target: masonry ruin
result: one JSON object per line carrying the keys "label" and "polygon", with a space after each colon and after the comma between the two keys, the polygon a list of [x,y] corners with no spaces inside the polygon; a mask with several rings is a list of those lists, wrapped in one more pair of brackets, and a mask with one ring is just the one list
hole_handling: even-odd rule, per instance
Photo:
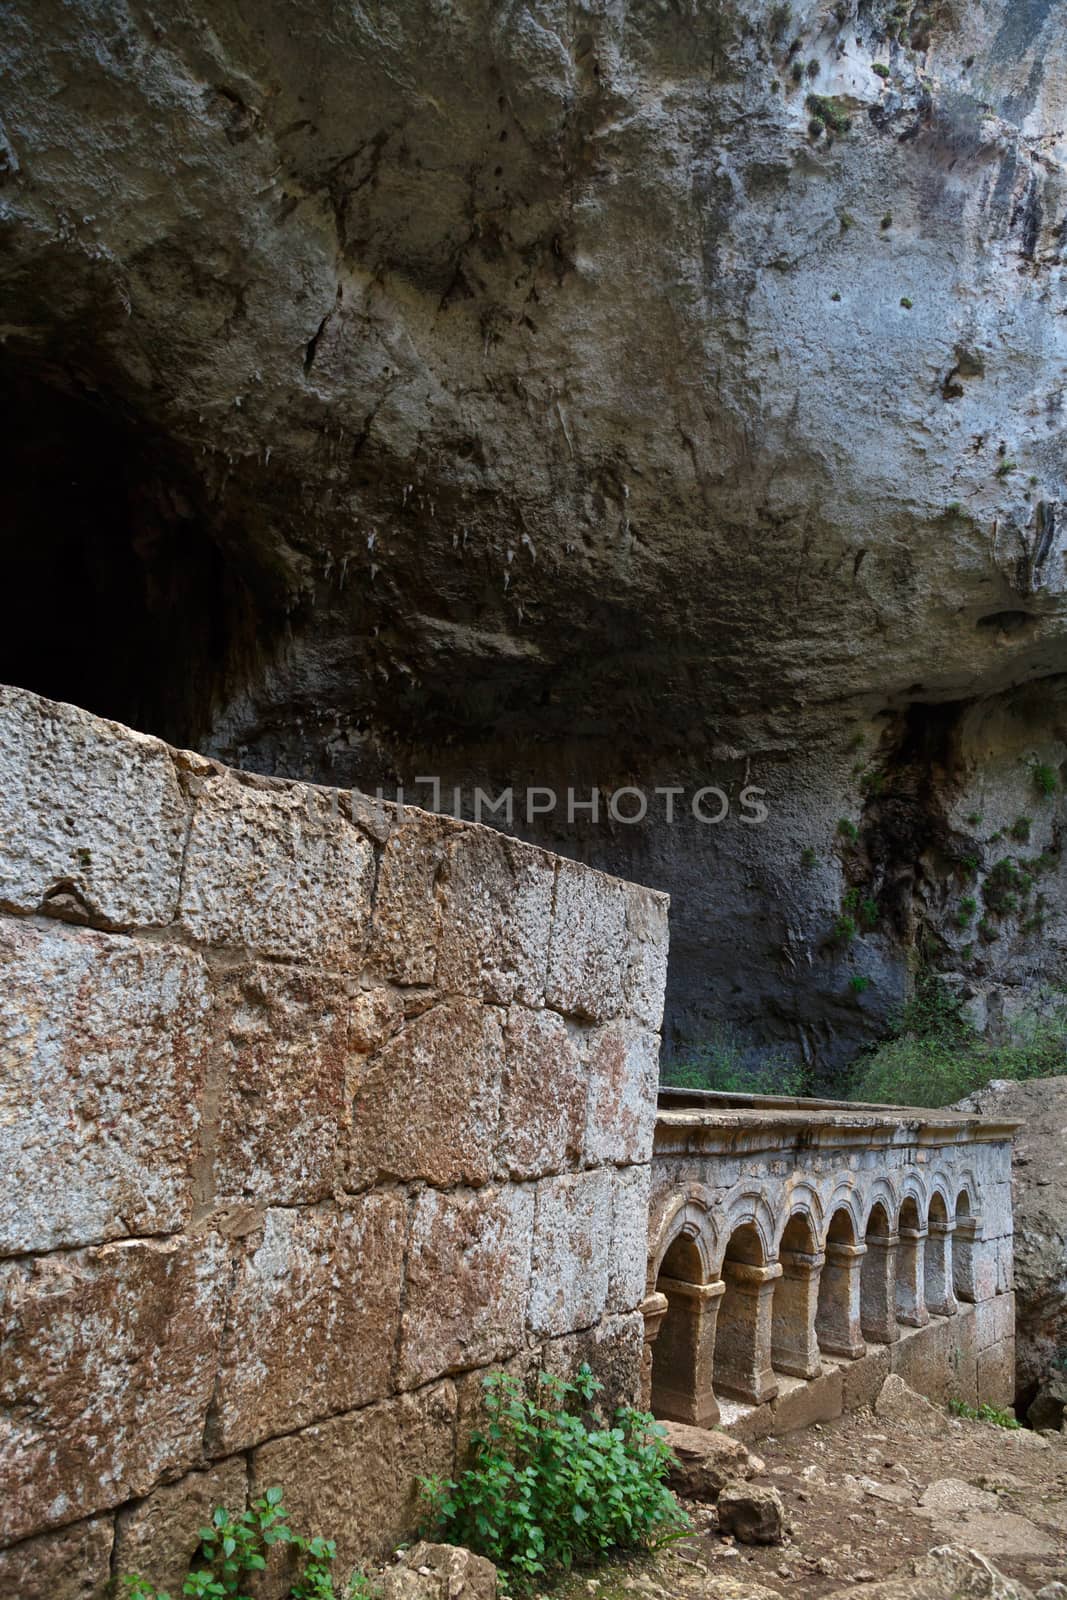
{"label": "masonry ruin", "polygon": [[918,1111],[826,1101],[744,1097],[665,1090],[661,1094],[654,1146],[645,1312],[648,1346],[644,1388],[656,1415],[705,1427],[722,1422],[743,1437],[800,1427],[872,1401],[890,1371],[930,1398],[1007,1407],[1014,1393],[1014,1298],[1012,1290],[1011,1140],[1015,1125],[940,1111]]}
{"label": "masonry ruin", "polygon": [[0,688],[0,1162],[0,1593],[31,1572],[52,1599],[101,1594],[113,1573],[139,1569],[175,1587],[209,1507],[282,1483],[295,1519],[337,1532],[342,1563],[390,1548],[417,1520],[417,1475],[451,1472],[462,1455],[487,1369],[571,1371],[588,1359],[613,1402],[647,1398],[659,1415],[751,1433],[792,1427],[870,1399],[890,1369],[931,1395],[1007,1403],[1012,1385],[1010,1125],[939,1113],[664,1092],[657,1115],[658,1051],[667,958],[667,898],[481,827],[309,785],[250,776],[22,690]]}

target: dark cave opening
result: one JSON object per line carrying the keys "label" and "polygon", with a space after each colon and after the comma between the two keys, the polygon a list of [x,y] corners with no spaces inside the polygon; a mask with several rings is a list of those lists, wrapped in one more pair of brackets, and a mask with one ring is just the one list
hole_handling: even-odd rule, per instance
{"label": "dark cave opening", "polygon": [[59,372],[40,373],[8,356],[0,365],[2,428],[0,459],[0,585],[6,601],[5,627],[0,638],[0,680],[83,708],[182,744],[196,743],[221,692],[242,618],[249,610],[241,586],[210,530],[201,486],[174,442],[130,416],[124,407]]}

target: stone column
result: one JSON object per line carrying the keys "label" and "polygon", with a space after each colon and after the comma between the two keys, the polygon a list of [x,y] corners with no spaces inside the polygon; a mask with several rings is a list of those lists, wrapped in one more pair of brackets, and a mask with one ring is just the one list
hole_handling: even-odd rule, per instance
{"label": "stone column", "polygon": [[929,1224],[928,1236],[925,1248],[925,1294],[927,1309],[932,1315],[949,1316],[957,1313],[958,1307],[953,1288],[953,1238],[956,1226],[952,1221],[932,1220]]}
{"label": "stone column", "polygon": [[929,1316],[925,1301],[924,1259],[927,1229],[902,1226],[899,1230],[899,1245],[897,1255],[896,1288],[895,1302],[898,1322],[911,1327],[922,1327],[928,1324]]}
{"label": "stone column", "polygon": [[726,1286],[721,1282],[702,1285],[660,1276],[657,1287],[667,1299],[667,1310],[660,1318],[653,1361],[651,1395],[652,1409],[657,1417],[710,1428],[719,1418],[719,1409],[712,1386],[718,1311]]}
{"label": "stone column", "polygon": [[771,1351],[772,1308],[775,1281],[783,1275],[781,1263],[759,1266],[726,1260],[723,1266],[726,1294],[723,1304],[715,1353],[715,1382],[720,1391],[752,1404],[759,1404],[774,1397],[779,1389],[772,1370]]}
{"label": "stone column", "polygon": [[789,1250],[779,1252],[782,1275],[773,1292],[771,1361],[774,1368],[786,1374],[806,1379],[818,1378],[822,1369],[815,1327],[820,1278],[826,1257],[821,1253],[815,1254]]}
{"label": "stone column", "polygon": [[897,1234],[875,1235],[868,1233],[866,1237],[867,1258],[862,1267],[861,1288],[861,1323],[863,1336],[867,1341],[887,1344],[897,1341],[900,1336],[895,1310],[896,1259],[899,1240]]}
{"label": "stone column", "polygon": [[644,1319],[644,1345],[642,1363],[640,1403],[642,1409],[651,1411],[652,1401],[653,1347],[669,1305],[667,1297],[657,1291],[645,1297],[639,1307]]}
{"label": "stone column", "polygon": [[953,1289],[957,1300],[973,1303],[977,1298],[975,1267],[975,1246],[981,1231],[981,1217],[973,1215],[957,1218],[953,1243]]}
{"label": "stone column", "polygon": [[856,1360],[867,1353],[861,1323],[861,1269],[867,1250],[865,1245],[831,1241],[826,1246],[826,1262],[823,1268],[816,1330],[820,1349],[827,1354]]}

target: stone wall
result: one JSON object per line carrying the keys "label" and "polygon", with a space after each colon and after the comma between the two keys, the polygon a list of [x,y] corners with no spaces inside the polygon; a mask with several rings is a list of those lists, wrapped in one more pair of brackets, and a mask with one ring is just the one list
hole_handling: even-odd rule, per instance
{"label": "stone wall", "polygon": [[655,1136],[648,1259],[646,1392],[657,1415],[704,1426],[719,1422],[748,1437],[795,1428],[871,1401],[890,1371],[930,1398],[1009,1407],[1014,1396],[1014,1322],[1011,1166],[1012,1121],[950,1112],[664,1091]]}
{"label": "stone wall", "polygon": [[413,1526],[416,1474],[452,1471],[488,1366],[571,1368],[587,1357],[617,1398],[635,1398],[640,1370],[650,1164],[667,939],[665,898],[480,828],[412,811],[380,811],[356,795],[242,775],[70,707],[0,688],[0,1154],[5,1180],[0,1192],[0,1592],[62,1600],[100,1595],[111,1573],[138,1569],[176,1591],[206,1511],[280,1482],[298,1523],[339,1539],[341,1563],[386,1547]]}

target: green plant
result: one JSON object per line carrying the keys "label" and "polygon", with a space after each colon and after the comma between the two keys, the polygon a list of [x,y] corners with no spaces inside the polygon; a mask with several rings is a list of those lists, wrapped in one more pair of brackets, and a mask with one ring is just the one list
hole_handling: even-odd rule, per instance
{"label": "green plant", "polygon": [[812,79],[817,78],[820,68],[820,64],[817,58],[812,58],[808,61],[806,69],[808,77]]}
{"label": "green plant", "polygon": [[857,826],[848,819],[843,818],[838,821],[837,828],[838,834],[853,843],[859,840],[859,830]]}
{"label": "green plant", "polygon": [[[281,1488],[274,1487],[235,1516],[218,1506],[213,1513],[210,1525],[199,1528],[200,1546],[182,1586],[182,1594],[198,1600],[248,1600],[249,1580],[254,1583],[256,1574],[265,1571],[270,1550],[279,1543],[288,1546],[303,1563],[288,1589],[289,1600],[339,1600],[342,1593],[346,1600],[370,1600],[371,1591],[364,1576],[356,1573],[342,1592],[335,1587],[331,1569],[337,1552],[334,1542],[317,1536],[307,1539],[291,1530]],[[130,1600],[172,1600],[167,1591],[157,1591],[143,1575],[128,1575],[121,1580]]]}
{"label": "green plant", "polygon": [[1014,1430],[1020,1429],[1021,1425],[1011,1412],[997,1408],[985,1402],[976,1408],[963,1401],[953,1399],[948,1402],[948,1410],[956,1416],[970,1420],[988,1423],[1005,1429]]}
{"label": "green plant", "polygon": [[528,1588],[543,1574],[571,1567],[578,1561],[601,1558],[613,1548],[656,1549],[686,1534],[691,1524],[664,1483],[672,1460],[664,1429],[650,1415],[620,1407],[610,1427],[594,1414],[591,1428],[584,1416],[564,1409],[566,1402],[577,1402],[578,1412],[589,1413],[602,1387],[584,1364],[572,1383],[541,1373],[536,1397],[531,1400],[517,1379],[499,1372],[484,1380],[487,1427],[472,1434],[474,1462],[457,1480],[423,1479],[422,1484],[434,1536],[480,1551],[509,1574],[511,1584]]}
{"label": "green plant", "polygon": [[1042,763],[1037,763],[1031,769],[1031,775],[1035,787],[1042,796],[1048,798],[1057,790],[1057,775],[1055,770],[1052,766]]}
{"label": "green plant", "polygon": [[849,987],[852,992],[858,995],[864,993],[871,985],[872,981],[869,976],[862,974],[853,974],[849,979]]}
{"label": "green plant", "polygon": [[790,73],[794,83],[799,84],[803,78],[804,72],[803,64],[796,60],[791,64]]}
{"label": "green plant", "polygon": [[768,31],[771,38],[777,40],[783,37],[789,26],[792,14],[790,5],[782,0],[777,0],[770,8],[768,15]]}
{"label": "green plant", "polygon": [[959,864],[966,877],[972,878],[976,875],[979,864],[978,858],[973,855],[962,857]]}
{"label": "green plant", "polygon": [[872,64],[871,71],[884,80],[890,79],[890,68],[884,63],[877,62]]}
{"label": "green plant", "polygon": [[975,827],[979,826],[984,818],[980,812],[971,812],[966,819],[970,826]]}
{"label": "green plant", "polygon": [[831,301],[835,302],[839,302],[843,299],[840,291],[834,290],[831,295]]}
{"label": "green plant", "polygon": [[815,850],[812,846],[807,846],[801,851],[800,862],[805,869],[809,869],[815,865],[817,860],[817,855]]}
{"label": "green plant", "polygon": [[1021,815],[1013,823],[1010,832],[1012,838],[1023,843],[1029,842],[1032,825],[1032,819]]}
{"label": "green plant", "polygon": [[996,469],[995,474],[996,478],[1004,478],[1017,470],[1017,464],[1011,460],[1006,460],[999,465]]}
{"label": "green plant", "polygon": [[857,936],[858,928],[855,917],[844,911],[837,918],[832,929],[832,937],[836,942],[848,944]]}
{"label": "green plant", "polygon": [[758,1060],[754,1060],[754,1047],[746,1044],[734,1030],[724,1025],[713,1029],[709,1038],[663,1065],[662,1080],[665,1086],[697,1090],[707,1090],[742,1095],[771,1095],[802,1096],[812,1093],[809,1070],[782,1053],[762,1051]]}
{"label": "green plant", "polygon": [[907,310],[913,309],[913,302],[908,296],[901,296],[900,303],[901,307]]}
{"label": "green plant", "polygon": [[[920,978],[913,997],[892,1020],[892,1037],[863,1054],[854,1065],[848,1097],[859,1100],[922,1106],[947,1106],[996,1078],[1019,1080],[1067,1074],[1067,995],[1052,992],[1038,997],[1014,1022],[1008,1039],[995,1042],[979,1035],[946,985],[927,973]],[[974,957],[974,946],[967,946],[961,954],[968,961]]]}
{"label": "green plant", "polygon": [[830,97],[809,94],[805,103],[814,121],[838,134],[844,134],[852,128],[851,119],[839,102]]}
{"label": "green plant", "polygon": [[882,230],[887,230],[892,227],[893,220],[892,213],[886,212],[881,219],[880,226]]}
{"label": "green plant", "polygon": [[[843,234],[855,226],[855,218],[848,212],[846,211],[841,213],[839,219],[840,229]],[[862,744],[862,735],[859,740]]]}
{"label": "green plant", "polygon": [[977,900],[973,897],[968,896],[961,899],[955,920],[960,929],[967,927],[972,920],[977,910]]}
{"label": "green plant", "polygon": [[963,962],[968,963],[973,959],[975,951],[975,947],[974,943],[969,943],[961,947],[960,956]]}

